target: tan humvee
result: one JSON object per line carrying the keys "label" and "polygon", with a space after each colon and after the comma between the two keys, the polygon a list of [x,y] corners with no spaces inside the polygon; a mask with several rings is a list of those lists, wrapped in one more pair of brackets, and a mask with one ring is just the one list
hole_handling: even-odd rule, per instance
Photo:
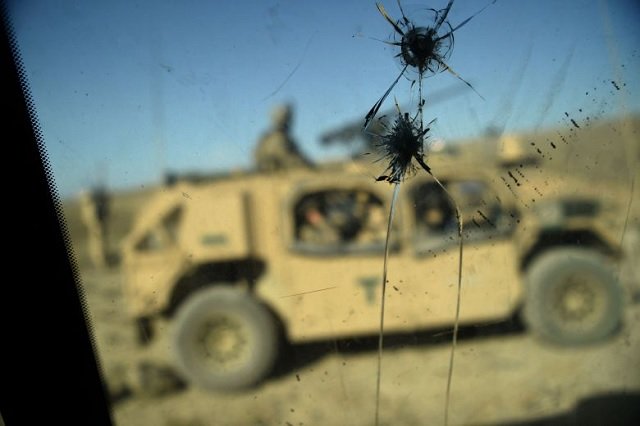
{"label": "tan humvee", "polygon": [[[146,322],[162,317],[170,319],[176,366],[188,381],[208,389],[227,389],[253,385],[268,374],[278,355],[279,341],[300,342],[378,333],[386,222],[393,191],[388,184],[375,181],[373,172],[353,165],[277,174],[244,174],[208,183],[181,183],[160,190],[141,214],[123,246],[123,265],[126,277],[125,294],[133,317]],[[465,224],[462,291],[461,324],[469,324],[508,319],[523,307],[526,323],[538,335],[556,343],[571,344],[589,343],[609,336],[616,331],[622,318],[623,293],[611,266],[621,258],[609,211],[598,198],[575,195],[561,197],[560,191],[548,191],[554,195],[524,208],[523,199],[531,200],[536,184],[509,187],[500,176],[504,169],[476,170],[459,166],[433,168],[460,206]],[[458,243],[453,207],[428,175],[418,174],[402,184],[392,231],[384,332],[408,332],[453,324],[457,289]]]}

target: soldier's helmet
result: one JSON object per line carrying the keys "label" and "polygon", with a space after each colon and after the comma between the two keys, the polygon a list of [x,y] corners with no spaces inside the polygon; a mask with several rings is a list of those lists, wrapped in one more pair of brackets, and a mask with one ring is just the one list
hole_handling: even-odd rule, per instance
{"label": "soldier's helmet", "polygon": [[279,105],[273,108],[271,112],[271,119],[273,124],[278,127],[288,126],[292,118],[292,107],[287,104],[282,104],[284,105]]}

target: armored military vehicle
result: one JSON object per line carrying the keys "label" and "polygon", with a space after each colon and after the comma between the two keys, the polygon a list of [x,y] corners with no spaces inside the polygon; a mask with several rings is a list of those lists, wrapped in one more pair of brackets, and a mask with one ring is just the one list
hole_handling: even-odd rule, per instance
{"label": "armored military vehicle", "polygon": [[[211,182],[181,182],[161,189],[141,212],[123,247],[125,293],[132,319],[148,325],[161,318],[170,324],[174,364],[187,381],[207,389],[234,389],[254,385],[268,375],[278,357],[281,339],[293,343],[378,334],[383,261],[388,213],[393,193],[388,183],[376,181],[374,174],[352,162],[336,166],[271,174],[246,173]],[[592,195],[547,190],[549,196],[535,198],[540,191],[534,182],[511,188],[502,177],[506,170],[439,166],[433,169],[459,205],[465,224],[461,324],[475,324],[505,319],[521,313],[530,331],[550,343],[576,345],[599,341],[613,335],[621,326],[625,294],[614,269],[623,256],[617,245],[619,212]],[[415,175],[402,184],[391,234],[385,333],[409,332],[454,324],[458,266],[458,237],[453,205],[429,175]],[[536,177],[524,168],[521,175]]]}

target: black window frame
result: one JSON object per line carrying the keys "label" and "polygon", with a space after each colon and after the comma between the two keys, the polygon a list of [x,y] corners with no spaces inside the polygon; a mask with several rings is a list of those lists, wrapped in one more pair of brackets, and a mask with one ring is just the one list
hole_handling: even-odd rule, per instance
{"label": "black window frame", "polygon": [[3,131],[8,137],[3,147],[8,164],[2,168],[5,194],[5,225],[9,235],[5,240],[5,266],[18,266],[11,276],[7,267],[5,283],[0,287],[0,300],[2,347],[0,362],[0,413],[6,425],[51,423],[60,420],[67,424],[113,425],[110,406],[101,372],[77,270],[72,260],[68,235],[48,163],[40,140],[41,136],[26,84],[18,51],[4,3],[2,3],[2,89]]}

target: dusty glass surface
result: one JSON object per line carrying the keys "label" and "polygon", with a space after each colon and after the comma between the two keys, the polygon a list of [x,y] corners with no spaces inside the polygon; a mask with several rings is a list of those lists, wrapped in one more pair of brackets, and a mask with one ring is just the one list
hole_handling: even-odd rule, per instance
{"label": "dusty glass surface", "polygon": [[[638,165],[640,161],[639,5],[632,1],[488,1],[358,2],[85,2],[7,1],[9,16],[70,236],[70,250],[78,268],[115,419],[118,425],[435,424],[448,424],[518,424],[541,421],[562,424],[588,418],[600,424],[636,424],[640,392],[640,321]],[[400,188],[390,235],[382,359],[378,367],[383,262],[394,183],[377,144],[386,140],[406,111],[421,135],[420,146],[432,176],[414,160]],[[458,341],[451,365],[451,349],[458,291],[459,239],[456,209],[464,225]],[[439,30],[433,50],[426,44],[428,28]],[[437,58],[420,72],[421,59],[430,52]],[[365,117],[373,118],[364,132]]]}

